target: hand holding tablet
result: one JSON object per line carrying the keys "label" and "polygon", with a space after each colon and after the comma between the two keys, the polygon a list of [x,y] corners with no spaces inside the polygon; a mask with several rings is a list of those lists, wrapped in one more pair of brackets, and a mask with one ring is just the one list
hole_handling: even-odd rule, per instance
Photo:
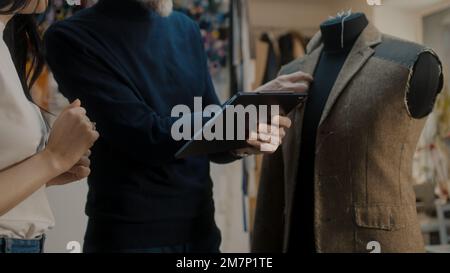
{"label": "hand holding tablet", "polygon": [[[213,118],[203,126],[202,130],[195,133],[193,139],[187,142],[176,154],[176,158],[184,158],[189,156],[213,154],[214,153],[227,152],[247,148],[253,149],[253,154],[255,148],[269,148],[261,145],[261,137],[268,136],[276,132],[280,138],[282,130],[266,130],[262,133],[262,129],[269,129],[267,128],[258,128],[260,124],[267,124],[267,127],[279,126],[283,128],[288,128],[287,123],[284,119],[276,118],[277,124],[272,124],[273,119],[283,113],[289,113],[297,106],[302,105],[307,96],[306,92],[298,93],[291,91],[256,91],[258,92],[238,93],[222,106],[221,111],[215,114]],[[215,139],[211,140],[207,140],[201,137],[205,132],[212,132],[224,132]],[[258,132],[257,136],[250,135],[251,132]],[[277,138],[270,138],[271,142]]]}

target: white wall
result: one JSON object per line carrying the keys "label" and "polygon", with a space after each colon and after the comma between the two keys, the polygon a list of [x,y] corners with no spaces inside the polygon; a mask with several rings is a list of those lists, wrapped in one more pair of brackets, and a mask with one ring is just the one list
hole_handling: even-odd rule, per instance
{"label": "white wall", "polygon": [[417,24],[418,17],[416,13],[410,10],[405,9],[400,7],[394,7],[386,3],[384,6],[374,8],[373,17],[373,22],[376,27],[382,32],[386,34],[392,35],[400,38],[412,41],[418,41],[420,36],[419,29]]}
{"label": "white wall", "polygon": [[424,23],[424,44],[430,47],[432,47],[446,65],[449,65],[450,53],[447,49],[450,47],[448,45],[450,41],[448,36],[450,31],[450,7],[442,11],[425,17],[423,21]]}
{"label": "white wall", "polygon": [[401,38],[419,43],[423,43],[424,39],[423,38],[427,31],[423,29],[423,22],[422,17],[424,13],[429,13],[433,11],[437,11],[449,6],[450,2],[449,0],[383,0],[383,6],[373,8],[373,23],[379,28],[381,32]]}
{"label": "white wall", "polygon": [[339,11],[352,9],[353,12],[363,12],[380,31],[406,40],[417,41],[421,41],[421,31],[420,20],[418,20],[420,11],[445,1],[441,0],[382,0],[383,6],[369,6],[365,0],[261,0],[249,0],[251,23],[257,33],[260,30],[291,29],[300,30],[305,36],[310,36],[316,32],[320,24],[331,16],[335,15]]}
{"label": "white wall", "polygon": [[372,15],[372,8],[367,5],[365,1],[361,0],[274,0],[249,0],[251,24],[256,31],[261,30],[268,30],[280,28],[294,29],[300,31],[307,36],[312,36],[318,30],[321,23],[327,20],[330,16],[334,16],[340,11],[352,9],[353,12],[363,12],[370,18]]}
{"label": "white wall", "polygon": [[55,228],[47,233],[47,238],[45,248],[45,252],[50,253],[70,252],[65,248],[70,241],[78,241],[82,247],[84,234],[87,222],[87,218],[84,213],[84,207],[86,202],[87,188],[87,182],[85,180],[62,187],[55,187],[48,189],[49,200],[56,219],[56,224]]}
{"label": "white wall", "polygon": [[249,233],[244,231],[242,192],[242,161],[237,161],[232,164],[224,165],[211,164],[211,170],[212,178],[214,182],[214,197],[216,208],[216,222],[222,233],[222,240],[221,251],[227,253],[239,252],[240,253],[249,251]]}

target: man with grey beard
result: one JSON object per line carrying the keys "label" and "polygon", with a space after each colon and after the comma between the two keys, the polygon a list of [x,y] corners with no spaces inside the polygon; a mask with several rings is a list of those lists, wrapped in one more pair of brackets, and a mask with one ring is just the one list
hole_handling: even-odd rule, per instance
{"label": "man with grey beard", "polygon": [[169,16],[171,14],[173,7],[173,1],[171,0],[136,0],[146,7],[154,10],[162,16],[165,17]]}
{"label": "man with grey beard", "polygon": [[[214,207],[209,166],[210,161],[230,162],[236,159],[236,151],[220,155],[191,157],[181,160],[175,158],[174,154],[185,143],[175,141],[170,134],[172,124],[177,120],[171,117],[171,111],[174,106],[183,104],[194,110],[194,97],[202,97],[204,105],[219,104],[207,67],[207,62],[198,26],[186,16],[172,10],[172,0],[101,0],[94,7],[80,12],[66,21],[57,23],[49,29],[44,37],[48,63],[59,85],[60,91],[71,100],[79,98],[102,136],[92,151],[92,173],[88,180],[89,188],[86,212],[89,217],[84,246],[84,252],[219,252],[220,234],[214,220]],[[300,72],[289,76],[285,76],[266,85],[264,89],[286,89],[298,91],[306,90],[311,77]],[[269,140],[249,142],[253,147],[245,152],[257,153],[261,145]],[[290,125],[289,118],[280,117],[281,137]]]}

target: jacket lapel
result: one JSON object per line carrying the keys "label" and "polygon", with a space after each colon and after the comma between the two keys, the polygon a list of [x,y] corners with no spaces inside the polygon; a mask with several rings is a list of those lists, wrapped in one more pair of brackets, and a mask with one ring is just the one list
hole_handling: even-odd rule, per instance
{"label": "jacket lapel", "polygon": [[319,126],[322,124],[329,115],[334,105],[348,84],[367,61],[374,53],[375,51],[373,47],[381,42],[381,33],[373,26],[369,24],[357,40],[345,62],[332,89],[324,109]]}
{"label": "jacket lapel", "polygon": [[[381,34],[376,28],[369,24],[358,39],[350,53],[338,77],[328,100],[321,118],[321,123],[326,119],[341,93],[344,91],[346,86],[366,62],[374,53],[373,47],[381,42]],[[298,169],[302,130],[303,125],[304,107],[300,106],[290,115],[293,120],[293,127],[291,133],[288,134],[283,145],[283,150],[285,166],[285,191],[287,212],[292,212],[291,208]],[[320,58],[323,49],[322,38],[319,31],[312,39],[307,48],[307,55],[302,59],[288,69],[284,70],[282,74],[287,74],[302,71],[313,75]],[[289,235],[290,220],[291,218],[289,214],[286,219],[285,234]],[[289,236],[285,236],[285,247],[287,242]]]}

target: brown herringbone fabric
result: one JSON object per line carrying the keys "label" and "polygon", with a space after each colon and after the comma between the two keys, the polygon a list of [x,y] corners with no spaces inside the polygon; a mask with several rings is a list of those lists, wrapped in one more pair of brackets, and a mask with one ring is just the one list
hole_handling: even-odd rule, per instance
{"label": "brown herringbone fabric", "polygon": [[[399,40],[382,34],[370,24],[356,42],[337,80],[328,100],[318,129],[315,164],[315,221],[316,247],[318,252],[369,252],[366,248],[370,241],[380,242],[382,252],[424,252],[424,245],[417,217],[411,174],[413,155],[425,121],[411,118],[406,105],[406,99],[412,67],[375,55],[375,47],[380,44]],[[289,113],[294,125],[289,132],[282,147],[273,155],[264,157],[252,244],[253,252],[286,252],[291,218],[303,215],[292,215],[293,193],[297,182],[298,160],[301,138],[303,107]],[[319,32],[310,43],[307,55],[283,68],[280,74],[288,74],[299,70],[313,74],[323,47]],[[415,44],[402,41],[403,46],[417,48],[417,56],[428,50]]]}

